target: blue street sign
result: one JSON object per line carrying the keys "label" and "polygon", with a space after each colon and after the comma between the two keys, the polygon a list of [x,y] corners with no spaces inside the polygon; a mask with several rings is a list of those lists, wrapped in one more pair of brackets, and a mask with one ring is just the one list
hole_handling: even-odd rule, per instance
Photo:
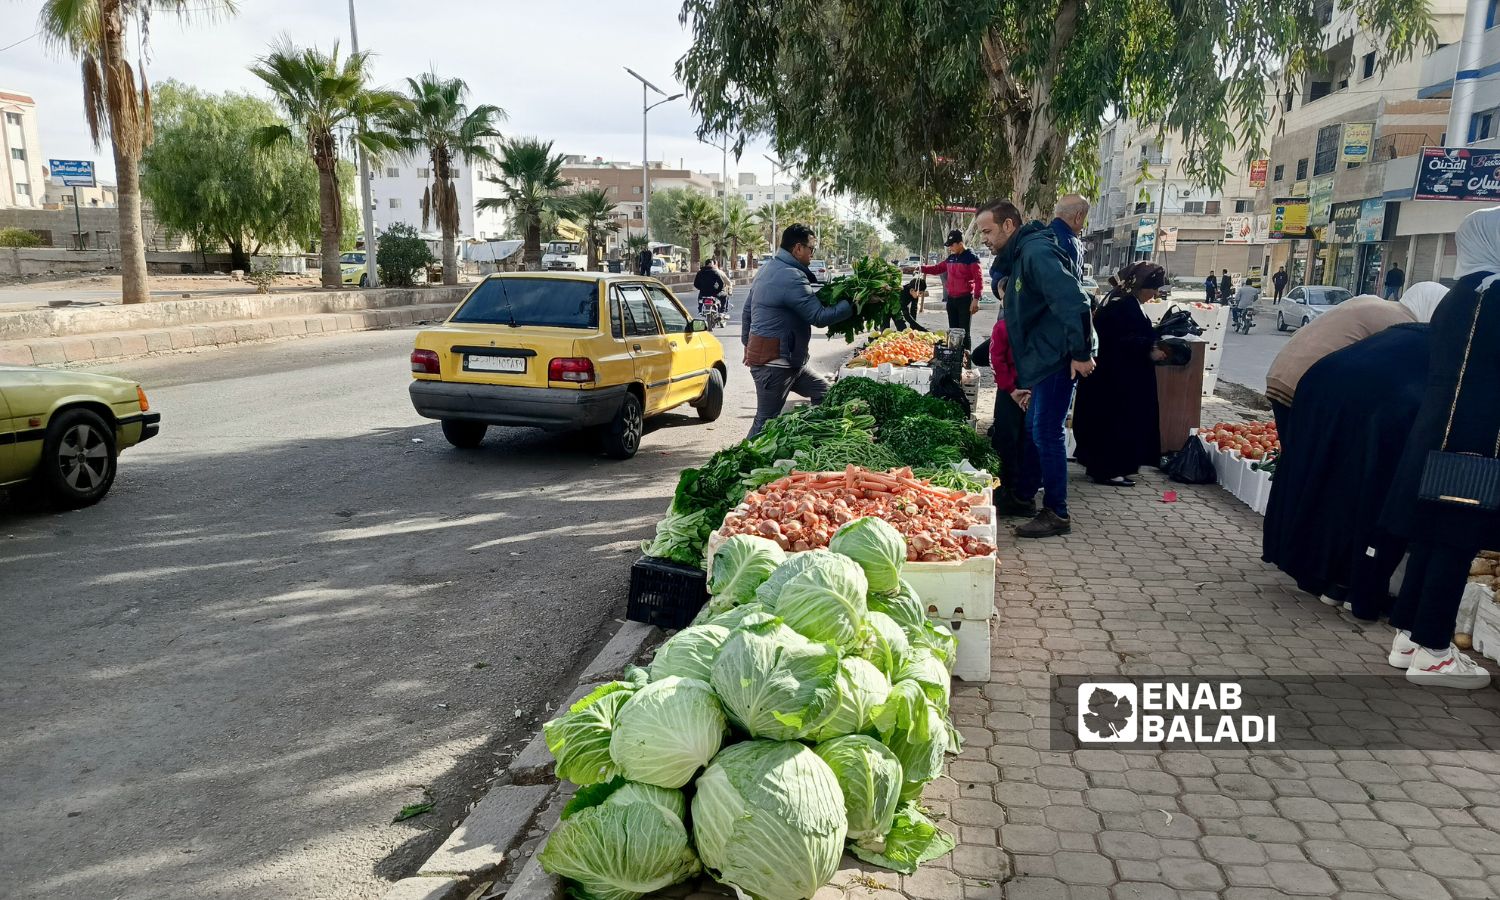
{"label": "blue street sign", "polygon": [[69,187],[92,187],[96,186],[93,161],[79,160],[61,160],[53,159],[49,161],[50,176],[62,185]]}

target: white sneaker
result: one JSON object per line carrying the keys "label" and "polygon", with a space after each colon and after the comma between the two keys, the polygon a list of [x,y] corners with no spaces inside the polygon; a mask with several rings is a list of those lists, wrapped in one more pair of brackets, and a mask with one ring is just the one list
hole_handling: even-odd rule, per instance
{"label": "white sneaker", "polygon": [[1413,657],[1419,645],[1412,641],[1409,631],[1402,630],[1397,632],[1394,638],[1388,661],[1391,666],[1400,669],[1409,669]]}
{"label": "white sneaker", "polygon": [[1445,651],[1435,651],[1419,646],[1413,656],[1406,675],[1407,680],[1414,684],[1472,690],[1487,687],[1491,680],[1491,674],[1451,644]]}

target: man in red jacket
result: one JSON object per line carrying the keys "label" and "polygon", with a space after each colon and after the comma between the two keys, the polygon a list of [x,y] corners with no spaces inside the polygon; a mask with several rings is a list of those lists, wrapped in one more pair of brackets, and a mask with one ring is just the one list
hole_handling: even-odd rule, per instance
{"label": "man in red jacket", "polygon": [[972,348],[972,315],[978,312],[980,297],[984,290],[984,277],[978,257],[964,246],[962,231],[951,230],[945,243],[950,255],[944,261],[932,266],[921,266],[923,274],[944,274],[945,297],[949,328],[959,328],[965,330],[964,346],[967,351]]}

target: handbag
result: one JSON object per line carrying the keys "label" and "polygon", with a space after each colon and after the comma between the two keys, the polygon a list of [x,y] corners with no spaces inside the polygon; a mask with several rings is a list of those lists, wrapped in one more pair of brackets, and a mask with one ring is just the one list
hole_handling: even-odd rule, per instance
{"label": "handbag", "polygon": [[1440,449],[1428,451],[1418,488],[1418,499],[1445,507],[1473,509],[1492,512],[1500,509],[1500,434],[1498,434],[1493,454],[1489,457],[1471,452],[1453,452],[1446,449],[1451,432],[1476,332],[1482,302],[1480,297],[1476,302],[1471,330],[1460,369],[1458,381]]}
{"label": "handbag", "polygon": [[1199,335],[1203,334],[1203,329],[1194,322],[1190,312],[1174,305],[1166,313],[1156,327],[1157,334],[1162,337],[1176,337],[1181,338],[1190,335]]}

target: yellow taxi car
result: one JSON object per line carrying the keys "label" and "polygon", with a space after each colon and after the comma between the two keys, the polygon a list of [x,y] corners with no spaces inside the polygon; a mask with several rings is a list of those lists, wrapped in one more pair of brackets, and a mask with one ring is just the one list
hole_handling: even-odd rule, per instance
{"label": "yellow taxi car", "polygon": [[72,371],[0,365],[0,487],[9,487],[34,481],[60,506],[77,508],[99,501],[114,483],[118,453],[158,434],[161,416],[153,411],[140,384],[122,378]]}
{"label": "yellow taxi car", "polygon": [[473,288],[443,325],[418,332],[411,358],[410,396],[418,414],[441,421],[445,438],[457,448],[478,447],[489,425],[528,426],[552,431],[598,429],[604,454],[623,460],[638,451],[646,419],[689,403],[703,422],[713,422],[721,414],[727,373],[722,347],[702,319],[693,318],[667,287],[650,278],[589,272],[533,272],[492,274]]}

